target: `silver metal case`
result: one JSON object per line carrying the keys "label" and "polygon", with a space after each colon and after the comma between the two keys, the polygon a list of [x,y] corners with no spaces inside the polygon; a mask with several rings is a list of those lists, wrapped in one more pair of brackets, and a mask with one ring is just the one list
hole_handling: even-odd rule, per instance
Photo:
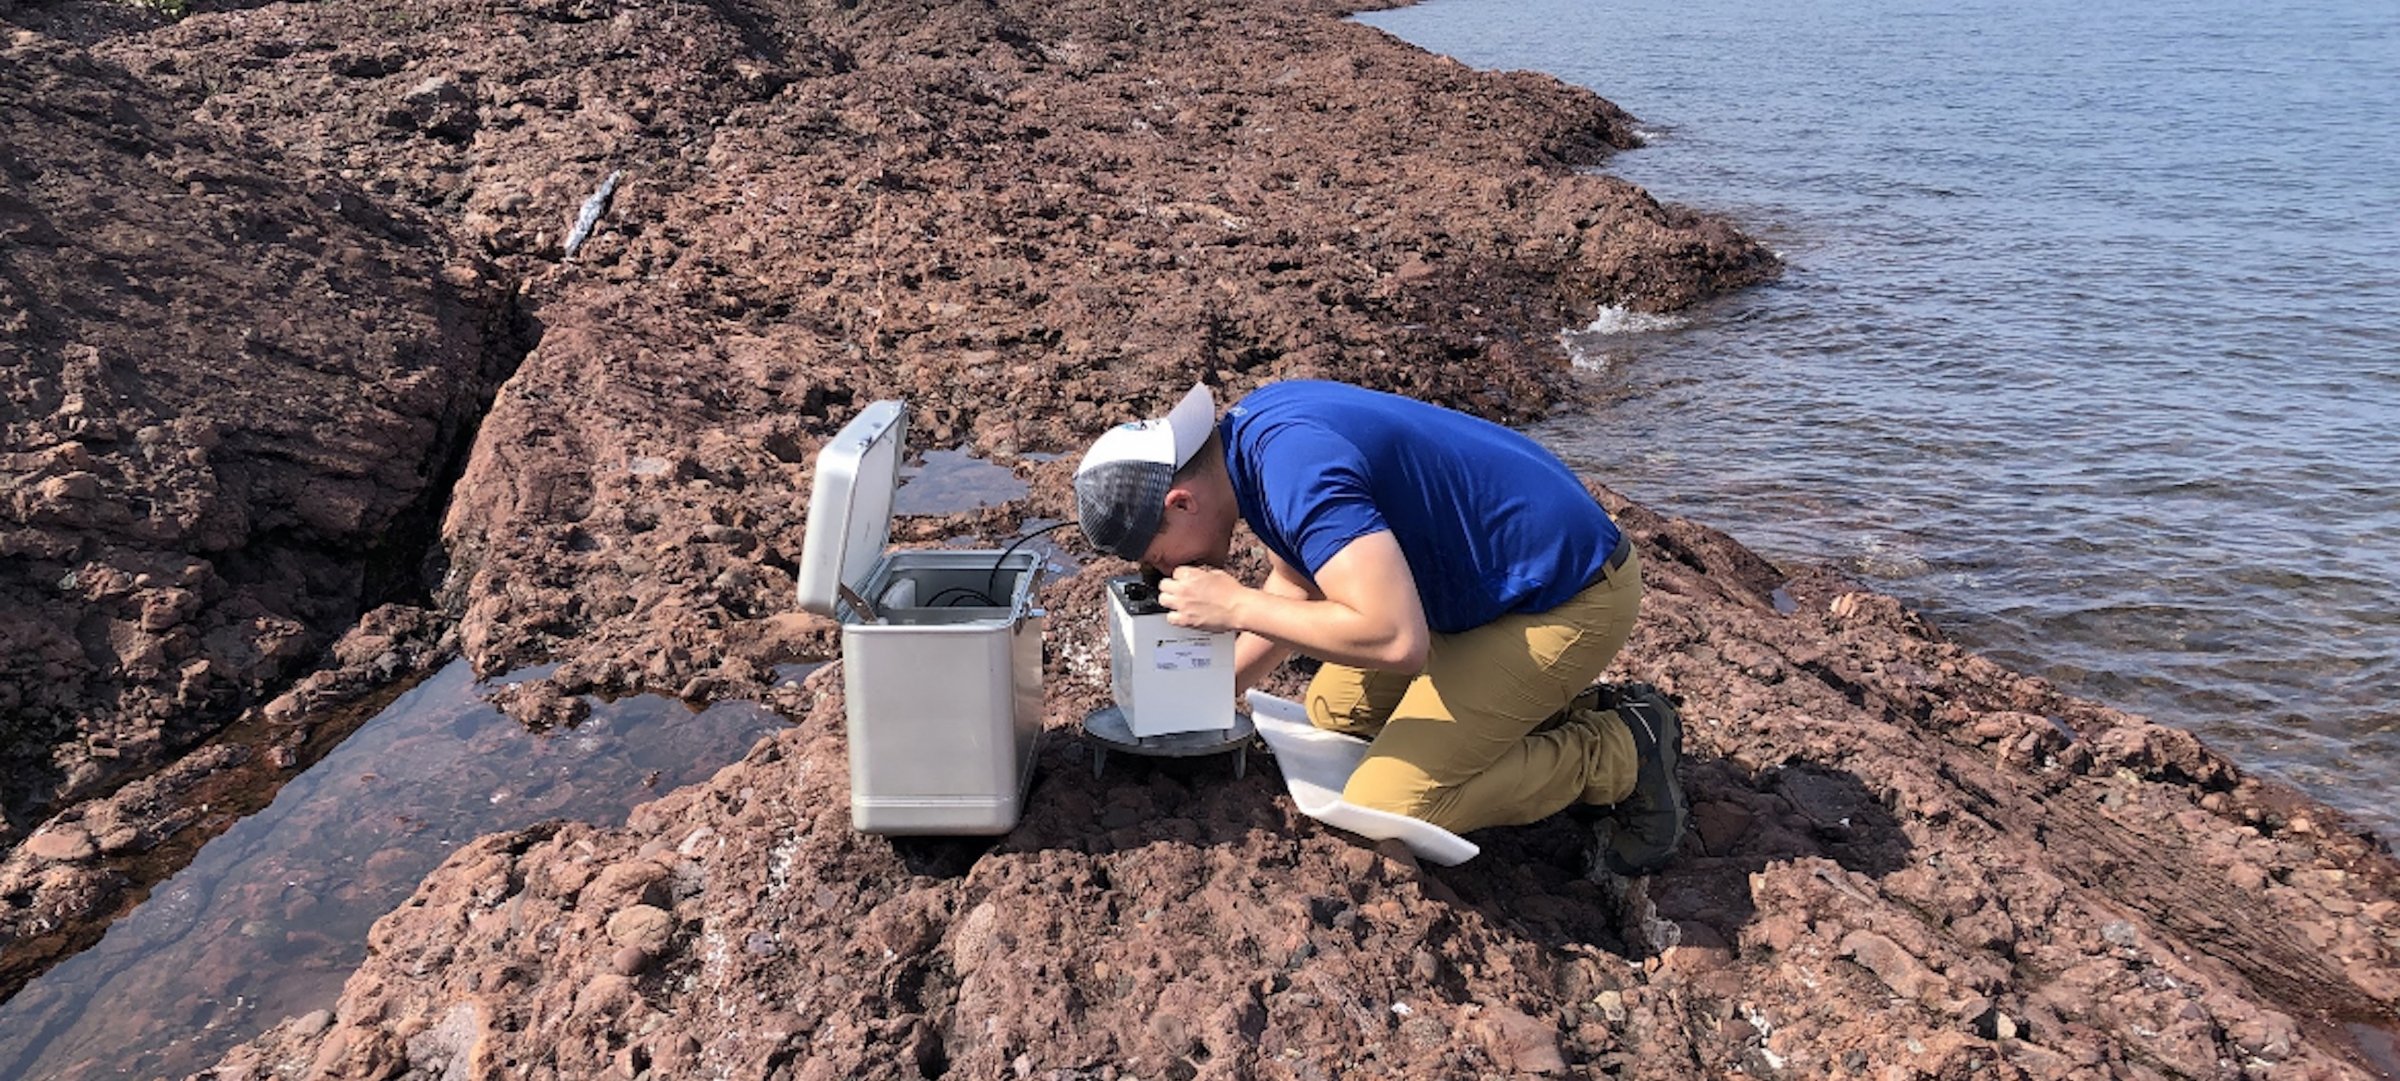
{"label": "silver metal case", "polygon": [[[1030,782],[1043,707],[1041,644],[1046,614],[1034,604],[1042,563],[1033,552],[951,549],[888,551],[892,498],[905,445],[906,411],[899,401],[876,401],[819,450],[799,573],[798,600],[803,609],[840,619],[853,826],[862,832],[892,834],[999,834],[1016,826]],[[842,593],[845,588],[874,611],[863,611]]]}

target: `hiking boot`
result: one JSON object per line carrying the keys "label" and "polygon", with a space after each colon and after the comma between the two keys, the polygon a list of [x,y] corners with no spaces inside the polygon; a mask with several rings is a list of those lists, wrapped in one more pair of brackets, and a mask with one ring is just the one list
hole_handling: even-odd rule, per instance
{"label": "hiking boot", "polygon": [[1637,754],[1637,776],[1631,795],[1607,809],[1594,827],[1599,861],[1612,873],[1628,877],[1653,873],[1666,865],[1675,855],[1688,820],[1688,805],[1677,774],[1683,736],[1678,712],[1664,694],[1646,684],[1632,684],[1615,693],[1615,710],[1630,730]]}

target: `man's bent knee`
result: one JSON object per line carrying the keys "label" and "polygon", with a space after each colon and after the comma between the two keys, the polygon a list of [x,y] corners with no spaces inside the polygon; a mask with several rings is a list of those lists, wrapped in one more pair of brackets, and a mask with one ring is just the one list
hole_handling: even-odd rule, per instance
{"label": "man's bent knee", "polygon": [[1371,710],[1360,708],[1343,709],[1335,707],[1323,698],[1312,695],[1306,704],[1309,721],[1316,728],[1371,740],[1379,733],[1386,720]]}
{"label": "man's bent knee", "polygon": [[1311,724],[1317,728],[1372,739],[1380,732],[1397,697],[1387,689],[1379,696],[1374,675],[1359,670],[1327,664],[1312,679],[1304,695],[1304,705]]}
{"label": "man's bent knee", "polygon": [[1384,756],[1368,755],[1351,775],[1342,793],[1343,799],[1353,805],[1405,816],[1449,828],[1442,816],[1452,802],[1455,786],[1442,786],[1421,770],[1398,759]]}

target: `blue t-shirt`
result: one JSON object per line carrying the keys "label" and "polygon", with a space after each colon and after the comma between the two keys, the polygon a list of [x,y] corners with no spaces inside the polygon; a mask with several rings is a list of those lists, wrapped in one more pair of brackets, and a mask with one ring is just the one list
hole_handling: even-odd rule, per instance
{"label": "blue t-shirt", "polygon": [[1501,425],[1411,399],[1338,383],[1294,380],[1264,386],[1235,404],[1218,425],[1241,516],[1274,554],[1311,578],[1351,540],[1387,529],[1393,534],[1415,579],[1430,629],[1453,634],[1488,623],[1506,613],[1547,611],[1571,598],[1598,574],[1619,539],[1618,528],[1565,465],[1531,439]]}

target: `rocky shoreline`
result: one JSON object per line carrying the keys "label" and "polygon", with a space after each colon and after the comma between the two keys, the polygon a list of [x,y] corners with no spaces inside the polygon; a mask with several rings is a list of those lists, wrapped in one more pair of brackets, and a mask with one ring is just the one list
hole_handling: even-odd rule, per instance
{"label": "rocky shoreline", "polygon": [[[1298,818],[1270,768],[1234,782],[1219,763],[1091,771],[1068,727],[1107,693],[1087,658],[1051,664],[1049,736],[1025,823],[997,843],[892,841],[849,830],[840,681],[830,668],[775,701],[801,723],[711,779],[639,809],[623,830],[553,825],[485,839],[449,862],[374,930],[369,957],[334,1010],[287,1023],[225,1061],[218,1078],[298,1076],[1179,1077],[1505,1076],[2378,1077],[2367,1048],[2395,993],[2392,861],[2287,793],[2246,778],[2187,735],[2061,695],[1950,647],[1897,605],[1816,570],[1786,578],[1720,534],[1611,501],[1648,554],[1655,594],[1625,670],[1681,694],[1693,720],[1696,830],[1677,866],[1642,883],[1583,877],[1580,834],[1562,821],[1477,835],[1485,853],[1461,868],[1431,869]],[[1096,570],[1049,590],[1057,641],[1100,635]]]}
{"label": "rocky shoreline", "polygon": [[[1509,421],[1584,406],[1552,335],[1605,305],[1668,311],[1773,276],[1773,257],[1729,227],[1587,170],[1633,142],[1630,117],[1546,76],[1474,72],[1338,18],[1344,6],[1239,0],[1162,5],[418,0],[399,7],[216,3],[172,24],[113,4],[0,0],[0,323],[9,329],[0,559],[0,753],[7,755],[0,967],[12,988],[88,937],[143,886],[127,861],[208,826],[179,792],[302,766],[340,705],[459,653],[485,672],[555,662],[504,704],[528,723],[573,723],[587,694],[766,700],[797,722],[736,766],[642,808],[622,830],[557,824],[483,839],[379,923],[341,1002],[234,1053],[216,1076],[1281,1077],[1395,1075],[2388,1077],[2400,981],[2395,864],[2371,839],[2173,730],[2072,698],[1958,651],[1897,605],[1816,569],[1775,568],[1720,534],[1607,497],[1652,566],[1652,601],[1620,668],[1681,695],[1691,719],[1697,830],[1678,866],[1644,883],[1585,879],[1567,823],[1492,831],[1477,862],[1433,871],[1297,819],[1273,774],[1144,767],[1091,778],[1071,729],[1106,694],[1096,607],[1105,560],[1049,584],[1048,739],[1027,822],[996,843],[896,842],[849,832],[838,675],[777,689],[775,666],[833,655],[833,633],[789,604],[814,450],[867,400],[907,399],[917,448],[967,448],[1016,470],[1030,494],[984,511],[896,522],[902,543],[1002,539],[1067,515],[1066,450],[1201,377],[1231,394],[1271,379],[1323,375],[1406,392]],[[239,720],[255,744],[207,742]]]}

